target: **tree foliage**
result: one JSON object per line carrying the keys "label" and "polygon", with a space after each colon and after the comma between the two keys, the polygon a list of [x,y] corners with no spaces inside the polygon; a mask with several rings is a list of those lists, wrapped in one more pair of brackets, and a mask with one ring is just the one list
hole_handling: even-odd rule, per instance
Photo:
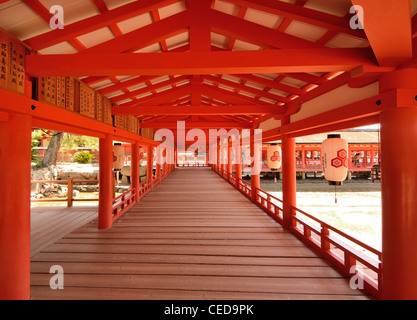
{"label": "tree foliage", "polygon": [[[94,150],[98,150],[99,144],[99,139],[93,137],[76,135],[67,133],[57,132],[42,130],[34,130],[32,133],[32,162],[36,163],[38,167],[39,166],[45,167],[47,166],[56,165],[60,149],[69,150],[76,150],[79,148],[89,148],[94,151]],[[37,151],[35,148],[41,146],[42,139],[50,140],[43,160],[41,160]],[[91,158],[89,160],[91,163]]]}

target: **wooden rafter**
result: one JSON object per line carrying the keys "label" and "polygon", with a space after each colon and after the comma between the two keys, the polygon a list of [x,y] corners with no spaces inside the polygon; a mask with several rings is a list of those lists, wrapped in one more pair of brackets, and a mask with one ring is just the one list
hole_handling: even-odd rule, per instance
{"label": "wooden rafter", "polygon": [[43,34],[36,36],[25,41],[35,52],[46,48],[91,32],[134,17],[171,4],[178,2],[180,0],[144,0],[142,1],[136,1],[103,13],[68,25],[63,30],[53,30]]}
{"label": "wooden rafter", "polygon": [[186,10],[175,15],[128,33],[83,51],[79,54],[110,53],[133,52],[142,48],[162,41],[165,39],[179,34],[188,31],[189,25],[189,14]]}
{"label": "wooden rafter", "polygon": [[139,106],[135,107],[115,106],[112,109],[112,113],[116,114],[149,115],[219,115],[259,115],[267,113],[276,114],[284,113],[285,108],[274,106],[265,106],[244,105],[240,106],[217,106],[219,107],[212,106],[208,107],[204,106],[177,106],[173,107],[149,106]]}
{"label": "wooden rafter", "polygon": [[296,37],[285,33],[239,18],[214,10],[209,10],[208,15],[212,24],[212,31],[236,39],[255,44],[270,49],[280,49],[284,48],[288,49],[313,48],[320,48],[322,46],[313,42]]}
{"label": "wooden rafter", "polygon": [[240,6],[244,6],[266,12],[279,16],[299,21],[320,27],[340,33],[348,34],[362,39],[366,39],[366,36],[362,30],[354,30],[350,28],[348,19],[343,18],[319,11],[281,1],[269,0],[226,0],[226,1]]}
{"label": "wooden rafter", "polygon": [[129,75],[158,75],[193,74],[197,75],[214,74],[257,73],[326,72],[350,71],[360,65],[376,65],[375,57],[370,49],[366,48],[344,49],[320,48],[318,49],[294,49],[251,51],[208,52],[160,53],[112,54],[91,54],[75,55],[71,54],[53,55],[34,55],[26,57],[27,73],[31,76],[83,76],[87,75],[94,76]]}
{"label": "wooden rafter", "polygon": [[365,14],[363,24],[367,37],[381,67],[382,66],[397,66],[413,58],[412,33],[410,1],[402,0],[388,0],[384,1],[370,0],[352,0],[353,4],[362,6]]}

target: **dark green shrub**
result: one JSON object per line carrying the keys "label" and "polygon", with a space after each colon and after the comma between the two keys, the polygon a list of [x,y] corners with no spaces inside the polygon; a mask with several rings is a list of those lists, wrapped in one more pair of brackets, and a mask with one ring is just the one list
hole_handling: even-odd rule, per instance
{"label": "dark green shrub", "polygon": [[82,164],[86,164],[91,163],[92,158],[94,158],[94,155],[87,151],[83,151],[81,152],[77,152],[74,156],[74,162]]}

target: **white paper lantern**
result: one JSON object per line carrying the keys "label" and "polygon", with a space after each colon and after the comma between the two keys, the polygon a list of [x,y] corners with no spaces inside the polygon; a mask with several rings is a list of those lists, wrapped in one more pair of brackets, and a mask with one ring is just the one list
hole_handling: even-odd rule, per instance
{"label": "white paper lantern", "polygon": [[328,180],[330,185],[341,185],[344,180],[346,179],[348,171],[348,144],[346,140],[342,139],[340,135],[336,134],[332,135],[328,135],[328,139],[324,140],[322,144],[322,163],[324,176],[326,180]]}
{"label": "white paper lantern", "polygon": [[117,170],[121,170],[123,168],[124,164],[124,148],[121,144],[117,144],[113,146],[113,168]]}
{"label": "white paper lantern", "polygon": [[142,165],[144,160],[145,155],[144,154],[144,150],[140,145],[139,152],[139,165]]}
{"label": "white paper lantern", "polygon": [[281,168],[282,162],[282,150],[280,146],[276,144],[272,145],[267,146],[267,163],[268,167],[272,170],[277,170]]}

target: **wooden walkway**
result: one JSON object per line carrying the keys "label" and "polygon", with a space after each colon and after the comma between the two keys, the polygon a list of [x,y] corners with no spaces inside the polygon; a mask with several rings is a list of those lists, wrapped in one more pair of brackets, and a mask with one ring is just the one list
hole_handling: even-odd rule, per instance
{"label": "wooden walkway", "polygon": [[70,208],[63,206],[57,206],[35,207],[31,209],[31,257],[42,251],[42,250],[73,231],[79,227],[98,217],[98,210],[97,205],[93,205],[91,206],[77,206]]}
{"label": "wooden walkway", "polygon": [[[202,167],[176,170],[144,198],[109,230],[99,231],[95,220],[69,234],[33,257],[31,268],[32,299],[110,299],[163,300],[244,299],[248,300],[265,299],[369,299],[364,294],[350,288],[348,279],[344,278],[324,260],[307,248],[290,233],[284,230],[275,222],[211,170]],[[61,265],[64,271],[64,290],[50,290],[49,283],[51,276],[48,271],[52,265]]]}

